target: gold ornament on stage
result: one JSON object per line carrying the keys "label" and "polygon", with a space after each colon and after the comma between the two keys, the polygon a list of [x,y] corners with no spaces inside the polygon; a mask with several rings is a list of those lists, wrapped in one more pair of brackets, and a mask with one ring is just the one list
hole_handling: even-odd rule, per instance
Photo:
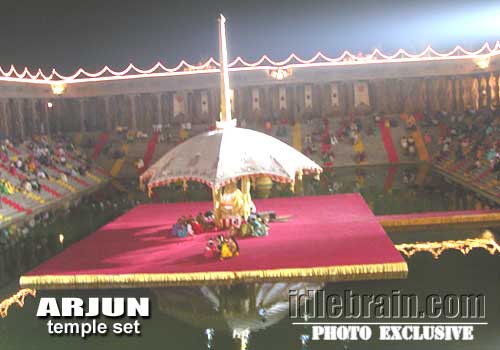
{"label": "gold ornament on stage", "polygon": [[495,240],[493,234],[489,231],[485,231],[479,238],[475,238],[462,240],[451,240],[439,242],[423,242],[399,244],[395,246],[397,250],[409,258],[419,252],[430,252],[436,260],[445,251],[450,249],[459,251],[465,255],[469,254],[472,249],[479,248],[488,251],[491,255],[500,254],[500,246]]}
{"label": "gold ornament on stage", "polygon": [[25,298],[28,295],[32,295],[30,296],[36,297],[36,290],[27,288],[26,289],[22,289],[12,296],[4,300],[0,303],[0,318],[4,318],[8,315],[8,311],[11,305],[16,304],[20,307],[22,308],[24,306]]}

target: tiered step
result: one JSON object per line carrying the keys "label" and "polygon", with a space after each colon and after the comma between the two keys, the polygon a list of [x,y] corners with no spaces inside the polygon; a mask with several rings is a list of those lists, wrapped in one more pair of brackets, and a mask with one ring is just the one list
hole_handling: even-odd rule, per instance
{"label": "tiered step", "polygon": [[[99,168],[97,166],[92,172],[88,170],[85,177],[90,179],[94,182],[96,183],[100,183],[104,180],[102,178],[94,174],[94,172],[99,172]],[[79,165],[80,166],[85,166],[84,162],[79,159],[70,153],[66,154],[70,160],[75,164],[75,163]],[[109,175],[105,174],[105,178],[109,177],[107,176]]]}
{"label": "tiered step", "polygon": [[[44,183],[45,179],[38,182],[40,182],[42,190],[40,194],[30,193],[22,193],[33,199],[43,205],[45,201],[51,201],[52,197],[57,198],[63,197],[61,194]],[[18,180],[21,181],[27,177],[19,171],[16,171],[16,176],[12,175],[9,170],[5,164],[0,163],[0,169],[4,170],[5,172],[3,176],[12,183]]]}
{"label": "tiered step", "polygon": [[[54,202],[70,193],[77,193],[109,179],[109,176],[102,170],[105,176],[98,176],[89,172],[84,176],[79,175],[73,176],[68,176],[68,183],[64,182],[61,178],[61,174],[65,171],[65,166],[56,164],[48,167],[42,166],[41,168],[46,171],[49,176],[49,179],[38,179],[41,187],[41,191],[27,191],[19,187],[21,182],[28,176],[17,168],[15,172],[9,172],[10,162],[0,163],[0,169],[2,178],[6,180],[15,188],[14,192],[8,195],[1,195],[0,203],[2,204],[0,208],[0,225],[5,225],[14,220],[21,219],[25,216],[33,213],[37,208],[41,208],[51,202]],[[23,144],[18,147],[10,147],[10,157],[21,157],[27,160],[32,155],[32,151],[28,148],[27,144]],[[66,156],[68,160],[77,166],[84,165],[81,161],[70,152],[66,152]]]}
{"label": "tiered step", "polygon": [[473,186],[485,191],[492,193],[497,197],[500,198],[500,184],[492,170],[488,162],[484,161],[482,166],[479,169],[475,168],[475,164],[470,157],[466,156],[461,161],[454,161],[452,154],[455,151],[451,150],[450,155],[447,159],[442,159],[436,164],[444,170],[462,178]]}
{"label": "tiered step", "polygon": [[16,147],[14,146],[10,146],[8,147],[9,151],[10,151],[16,155],[19,156],[23,153]]}
{"label": "tiered step", "polygon": [[[81,185],[82,189],[86,189],[85,188],[90,186],[91,185],[84,180],[78,177],[81,175],[76,175],[78,176],[68,176],[68,180],[70,179],[76,182],[80,185]],[[50,168],[59,174],[65,173],[64,172],[64,171],[55,166],[51,166]]]}
{"label": "tiered step", "polygon": [[15,209],[16,211],[21,213],[25,212],[25,213],[29,214],[33,211],[30,209],[26,208],[22,205],[18,203],[6,196],[2,196],[1,200],[3,204]]}

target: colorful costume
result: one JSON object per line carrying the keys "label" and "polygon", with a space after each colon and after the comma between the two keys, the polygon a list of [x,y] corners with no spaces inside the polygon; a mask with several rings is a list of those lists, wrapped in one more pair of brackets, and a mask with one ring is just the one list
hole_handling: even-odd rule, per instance
{"label": "colorful costume", "polygon": [[239,247],[236,241],[233,237],[228,237],[230,238],[224,238],[224,239],[221,245],[220,252],[220,259],[222,260],[231,258],[239,255]]}
{"label": "colorful costume", "polygon": [[246,177],[241,180],[241,190],[237,188],[235,183],[231,183],[226,186],[223,191],[219,189],[214,189],[213,193],[215,212],[215,218],[216,224],[220,227],[230,227],[231,225],[232,218],[239,217],[246,219],[255,208],[255,206],[251,199],[250,192],[250,179]]}
{"label": "colorful costume", "polygon": [[6,180],[0,180],[0,193],[7,194],[7,195],[15,193],[14,192],[14,187]]}

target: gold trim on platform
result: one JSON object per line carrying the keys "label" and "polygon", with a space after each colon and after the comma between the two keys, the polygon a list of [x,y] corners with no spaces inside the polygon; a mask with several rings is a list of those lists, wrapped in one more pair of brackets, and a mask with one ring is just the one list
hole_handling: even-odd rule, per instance
{"label": "gold trim on platform", "polygon": [[396,263],[370,264],[321,267],[265,270],[206,272],[183,273],[131,274],[58,275],[21,276],[20,285],[24,288],[28,287],[42,289],[78,289],[101,288],[129,288],[152,287],[183,286],[190,286],[204,284],[226,284],[250,282],[263,282],[297,280],[304,281],[314,280],[347,281],[406,278],[408,273],[407,263],[403,261]]}
{"label": "gold trim on platform", "polygon": [[406,256],[410,257],[419,252],[430,252],[436,260],[444,251],[452,249],[460,252],[465,255],[469,254],[474,249],[478,248],[486,250],[489,254],[494,255],[500,253],[500,245],[496,242],[493,234],[487,229],[480,237],[461,240],[450,240],[438,242],[424,242],[406,243],[395,245],[396,249]]}
{"label": "gold trim on platform", "polygon": [[470,214],[464,215],[460,215],[438,216],[434,217],[400,218],[380,218],[379,223],[385,228],[411,227],[431,225],[454,224],[479,223],[492,222],[500,222],[500,212],[496,212],[494,213]]}

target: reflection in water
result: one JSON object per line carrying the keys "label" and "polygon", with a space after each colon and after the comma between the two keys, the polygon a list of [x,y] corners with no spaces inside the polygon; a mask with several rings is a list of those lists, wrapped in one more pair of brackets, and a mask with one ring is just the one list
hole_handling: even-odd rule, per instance
{"label": "reflection in water", "polygon": [[203,328],[207,337],[207,348],[212,348],[214,330],[232,332],[233,338],[241,339],[241,348],[245,350],[251,332],[258,331],[272,326],[288,316],[290,303],[301,298],[289,298],[289,291],[293,290],[298,295],[306,294],[309,290],[318,290],[324,286],[320,283],[256,283],[221,286],[181,287],[173,288],[153,288],[152,290],[156,297],[160,311],[198,328]]}

